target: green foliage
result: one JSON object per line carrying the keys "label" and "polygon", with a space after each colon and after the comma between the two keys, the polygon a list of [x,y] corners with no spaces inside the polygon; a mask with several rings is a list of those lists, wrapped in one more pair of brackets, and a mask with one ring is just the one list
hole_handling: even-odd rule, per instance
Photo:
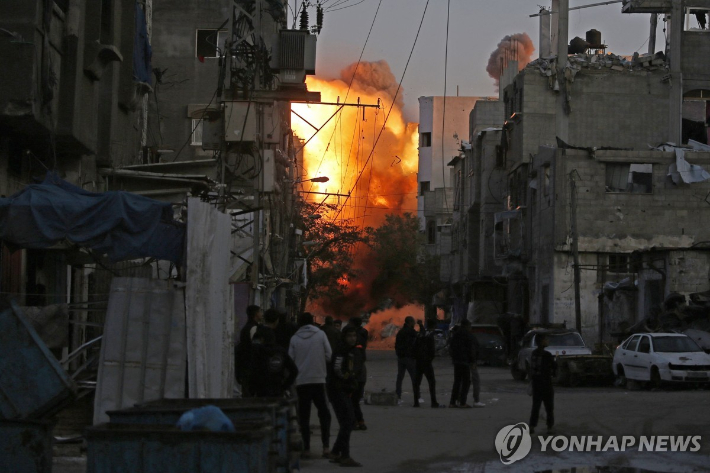
{"label": "green foliage", "polygon": [[374,297],[390,297],[401,304],[415,302],[427,305],[431,303],[432,296],[440,289],[439,272],[439,257],[428,255],[422,242],[424,237],[419,230],[419,218],[409,212],[402,215],[387,215],[385,223],[376,229],[368,228],[367,232],[369,244],[373,252],[379,274],[373,283],[372,288]]}
{"label": "green foliage", "polygon": [[308,284],[302,298],[302,311],[308,299],[315,300],[322,298],[334,299],[343,295],[346,288],[344,280],[356,278],[357,274],[353,267],[353,256],[356,246],[364,241],[365,236],[358,226],[352,224],[350,220],[331,221],[326,214],[335,207],[331,205],[318,205],[304,202],[301,211],[302,223],[304,231],[304,241],[315,243],[306,249]]}

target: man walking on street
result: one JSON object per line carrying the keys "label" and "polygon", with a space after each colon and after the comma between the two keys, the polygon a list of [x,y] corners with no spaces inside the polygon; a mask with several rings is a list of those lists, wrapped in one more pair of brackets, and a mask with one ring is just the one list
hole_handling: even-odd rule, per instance
{"label": "man walking on street", "polygon": [[449,406],[451,408],[472,408],[466,403],[467,399],[470,382],[470,377],[471,373],[470,368],[473,361],[473,344],[472,340],[473,336],[470,330],[470,321],[463,319],[451,340],[451,355],[454,368],[454,379]]}
{"label": "man walking on street", "polygon": [[415,322],[413,316],[407,316],[404,321],[404,325],[400,331],[396,334],[395,350],[398,360],[398,371],[396,381],[396,392],[398,399],[398,404],[402,404],[401,396],[402,392],[402,382],[404,378],[405,371],[409,374],[412,384],[414,392],[415,406],[419,403],[419,389],[416,383],[416,362],[414,354],[414,345],[417,337],[417,333],[414,328]]}
{"label": "man walking on street", "polygon": [[[426,377],[429,388],[432,408],[438,408],[440,406],[436,398],[436,382],[432,363],[435,357],[436,350],[434,336],[434,328],[436,325],[436,321],[431,319],[427,321],[428,332],[420,320],[418,323],[420,328],[415,344],[416,376],[416,381],[417,391],[421,393],[421,384],[423,377]],[[419,402],[418,398],[413,406],[419,407]]]}
{"label": "man walking on street", "polygon": [[332,351],[327,337],[323,331],[313,325],[313,316],[306,312],[299,317],[299,329],[291,339],[288,354],[294,361],[298,369],[298,375],[295,382],[298,396],[299,416],[300,431],[303,439],[304,451],[302,457],[307,458],[311,457],[310,448],[310,425],[311,403],[315,404],[318,411],[324,458],[330,454],[329,446],[331,415],[327,405],[325,387],[327,371],[327,364],[331,359]]}
{"label": "man walking on street", "polygon": [[356,419],[351,398],[358,386],[359,371],[362,367],[359,362],[360,358],[356,352],[357,335],[355,326],[349,325],[343,330],[342,335],[343,342],[339,344],[339,350],[333,354],[333,358],[329,366],[328,389],[328,395],[339,423],[340,428],[330,456],[333,463],[337,463],[345,467],[358,467],[363,466],[350,457],[350,439],[351,433],[356,423]]}
{"label": "man walking on street", "polygon": [[552,384],[552,379],[556,376],[557,366],[556,362],[552,354],[545,350],[548,345],[547,335],[541,334],[536,336],[537,348],[531,353],[531,364],[532,408],[529,425],[531,434],[533,433],[538,421],[540,406],[544,404],[547,417],[547,424],[548,432],[551,431],[554,425],[554,392]]}

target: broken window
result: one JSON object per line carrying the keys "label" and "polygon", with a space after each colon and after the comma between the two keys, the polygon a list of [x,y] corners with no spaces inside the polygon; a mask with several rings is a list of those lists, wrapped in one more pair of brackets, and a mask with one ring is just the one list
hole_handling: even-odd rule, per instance
{"label": "broken window", "polygon": [[551,169],[549,164],[543,165],[544,196],[548,196],[550,192],[551,178]]}
{"label": "broken window", "polygon": [[431,147],[431,132],[423,132],[425,133],[420,133],[420,147]]}
{"label": "broken window", "polygon": [[216,58],[220,56],[220,53],[225,44],[225,41],[228,37],[228,33],[226,30],[206,29],[198,29],[196,32],[196,57],[201,58]]}
{"label": "broken window", "polygon": [[419,194],[420,196],[424,196],[426,192],[429,192],[430,190],[430,181],[424,181],[420,182],[420,190]]}
{"label": "broken window", "polygon": [[202,146],[203,122],[201,119],[192,119],[191,124],[192,134],[191,145],[196,146]]}
{"label": "broken window", "polygon": [[606,192],[646,193],[647,194],[652,193],[652,164],[607,163],[606,168]]}
{"label": "broken window", "polygon": [[708,18],[710,14],[710,9],[699,7],[689,6],[685,8],[684,27],[684,31],[693,31],[706,30],[708,27]]}

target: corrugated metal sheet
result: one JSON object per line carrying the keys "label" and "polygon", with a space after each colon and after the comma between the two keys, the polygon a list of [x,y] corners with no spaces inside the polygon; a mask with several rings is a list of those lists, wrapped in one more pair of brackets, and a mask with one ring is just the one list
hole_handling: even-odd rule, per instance
{"label": "corrugated metal sheet", "polygon": [[173,287],[172,281],[137,278],[114,278],[111,286],[102,346],[94,410],[94,423],[107,422],[106,411],[130,406],[143,401],[162,398],[184,398],[186,351],[185,344],[186,340],[184,290]]}
{"label": "corrugated metal sheet", "polygon": [[231,216],[217,211],[214,207],[195,198],[189,198],[188,202],[187,271],[186,303],[187,327],[188,379],[189,396],[193,398],[220,398],[231,397],[234,383],[233,350],[234,314],[232,290],[230,280]]}
{"label": "corrugated metal sheet", "polygon": [[0,419],[35,419],[55,414],[67,402],[73,397],[75,388],[72,381],[23,315],[15,303],[11,302],[10,307],[5,307],[0,314]]}

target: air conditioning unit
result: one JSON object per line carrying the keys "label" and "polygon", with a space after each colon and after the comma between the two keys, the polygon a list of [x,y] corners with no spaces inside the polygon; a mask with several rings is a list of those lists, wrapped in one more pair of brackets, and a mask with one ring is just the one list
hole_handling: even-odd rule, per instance
{"label": "air conditioning unit", "polygon": [[278,39],[275,43],[271,65],[272,69],[278,70],[281,84],[292,85],[304,84],[306,75],[315,74],[316,52],[316,35],[311,35],[308,31],[300,30],[280,30]]}

